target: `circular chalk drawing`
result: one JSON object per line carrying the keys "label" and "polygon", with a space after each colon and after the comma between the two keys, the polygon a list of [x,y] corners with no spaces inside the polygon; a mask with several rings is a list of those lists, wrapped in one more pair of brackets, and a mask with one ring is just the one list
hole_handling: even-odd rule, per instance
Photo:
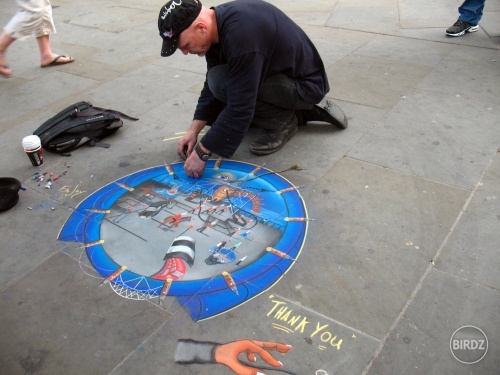
{"label": "circular chalk drawing", "polygon": [[162,298],[173,296],[186,308],[194,320],[206,319],[235,307],[269,289],[288,271],[300,254],[307,232],[308,220],[306,208],[298,189],[283,177],[265,168],[242,162],[218,159],[208,161],[202,179],[193,179],[186,176],[181,162],[146,169],[121,178],[99,189],[79,204],[59,232],[59,240],[81,242],[93,266],[118,293],[128,298]]}

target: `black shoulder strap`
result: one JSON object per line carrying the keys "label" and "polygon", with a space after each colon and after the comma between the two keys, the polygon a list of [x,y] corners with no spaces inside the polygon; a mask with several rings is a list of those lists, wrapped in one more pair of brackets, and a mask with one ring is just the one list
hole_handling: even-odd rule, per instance
{"label": "black shoulder strap", "polygon": [[93,113],[95,114],[102,113],[108,113],[116,115],[116,116],[125,118],[129,120],[136,121],[139,119],[123,113],[122,112],[110,109],[102,108],[93,106],[93,107],[88,108],[87,110],[93,109],[100,112]]}

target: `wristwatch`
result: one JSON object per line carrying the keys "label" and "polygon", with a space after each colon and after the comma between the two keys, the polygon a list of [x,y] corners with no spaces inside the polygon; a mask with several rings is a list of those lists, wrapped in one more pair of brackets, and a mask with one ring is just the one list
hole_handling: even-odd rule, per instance
{"label": "wristwatch", "polygon": [[201,160],[206,162],[211,157],[212,153],[205,153],[201,148],[199,145],[199,143],[197,143],[195,147],[195,150],[198,156]]}

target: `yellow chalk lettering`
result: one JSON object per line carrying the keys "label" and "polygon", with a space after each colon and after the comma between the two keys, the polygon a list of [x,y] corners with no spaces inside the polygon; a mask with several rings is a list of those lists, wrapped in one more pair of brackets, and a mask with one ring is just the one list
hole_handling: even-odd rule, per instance
{"label": "yellow chalk lettering", "polygon": [[291,310],[289,310],[286,314],[282,316],[280,320],[285,321],[287,321],[289,319],[290,315],[293,311]]}
{"label": "yellow chalk lettering", "polygon": [[280,308],[276,313],[274,317],[277,319],[280,319],[281,317],[288,309],[286,306],[284,306]]}
{"label": "yellow chalk lettering", "polygon": [[343,339],[340,339],[337,344],[334,344],[333,341],[335,340],[336,336],[330,341],[332,342],[330,342],[332,346],[337,347],[337,350],[340,350],[340,347],[343,341]]}
{"label": "yellow chalk lettering", "polygon": [[312,333],[311,337],[313,337],[318,333],[328,327],[329,325],[327,324],[323,326],[320,326],[320,323],[317,323],[317,325],[316,330]]}
{"label": "yellow chalk lettering", "polygon": [[305,326],[309,323],[310,322],[308,322],[306,317],[303,318],[303,319],[295,329],[295,331],[299,331],[299,329],[302,334],[304,331]]}
{"label": "yellow chalk lettering", "polygon": [[[321,341],[326,342],[330,341],[330,340],[332,336],[332,334],[330,332],[326,331],[327,332],[323,332],[320,337]],[[335,337],[334,340],[336,337],[335,335]]]}
{"label": "yellow chalk lettering", "polygon": [[274,305],[272,309],[271,309],[267,315],[268,316],[270,316],[277,307],[281,305],[286,304],[285,302],[277,301],[273,300]]}
{"label": "yellow chalk lettering", "polygon": [[301,318],[301,315],[297,315],[299,316],[292,316],[287,323],[292,326],[294,326],[297,321]]}
{"label": "yellow chalk lettering", "polygon": [[75,197],[75,196],[86,192],[78,189],[79,183],[71,192],[70,190],[70,186],[66,185],[63,186],[63,187],[59,190],[64,193],[65,196],[68,196],[72,198]]}

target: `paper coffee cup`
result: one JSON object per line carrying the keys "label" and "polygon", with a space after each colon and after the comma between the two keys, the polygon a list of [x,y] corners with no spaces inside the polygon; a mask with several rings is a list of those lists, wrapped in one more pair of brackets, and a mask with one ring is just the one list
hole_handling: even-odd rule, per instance
{"label": "paper coffee cup", "polygon": [[44,162],[43,159],[41,144],[41,141],[39,137],[35,135],[25,136],[22,141],[22,145],[31,162],[33,166],[42,166]]}

